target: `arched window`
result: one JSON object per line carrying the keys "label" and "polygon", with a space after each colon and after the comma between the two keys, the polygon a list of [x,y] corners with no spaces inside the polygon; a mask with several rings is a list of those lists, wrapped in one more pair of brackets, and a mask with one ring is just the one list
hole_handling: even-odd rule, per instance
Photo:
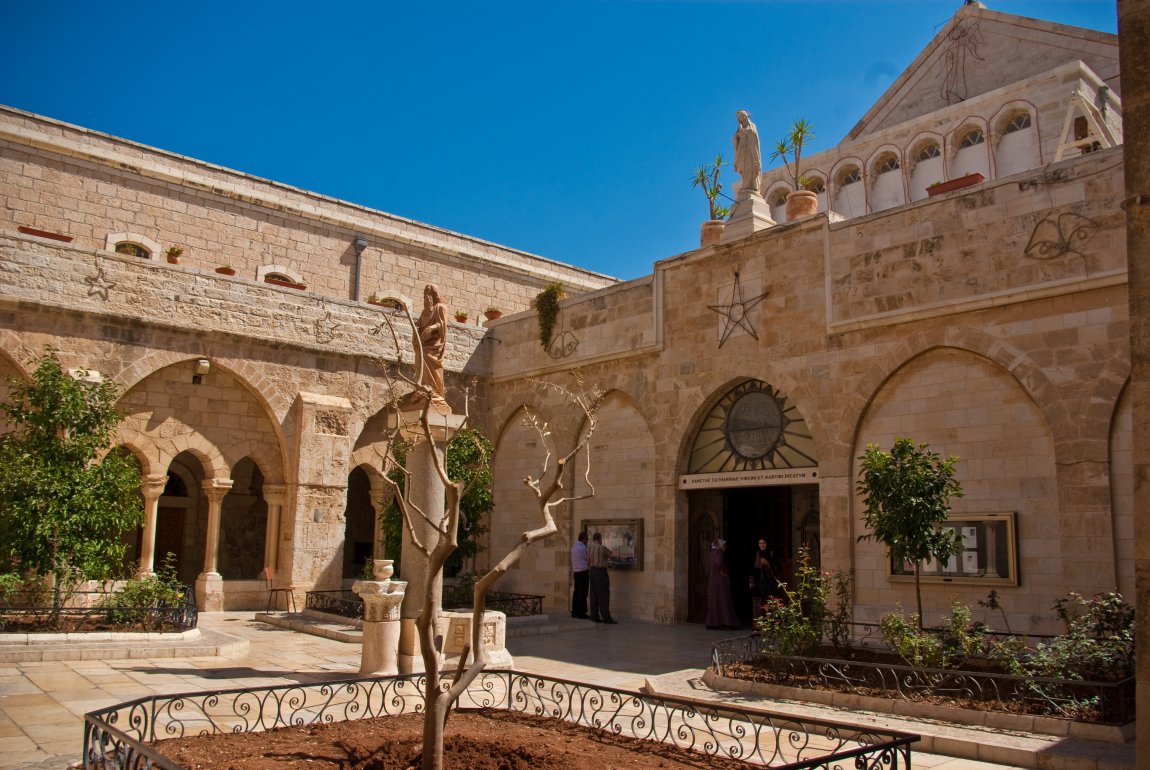
{"label": "arched window", "polygon": [[1030,128],[1032,124],[1030,113],[1021,113],[1016,115],[1007,122],[1004,129],[1005,134],[1015,133]]}
{"label": "arched window", "polygon": [[280,273],[270,272],[264,275],[264,281],[278,281],[282,282],[295,283],[289,276]]}
{"label": "arched window", "polygon": [[878,174],[882,174],[897,170],[901,167],[900,166],[897,156],[891,155],[884,158],[877,166],[876,171]]}
{"label": "arched window", "polygon": [[939,142],[931,138],[920,143],[916,148],[911,157],[915,159],[912,170],[908,177],[908,184],[909,194],[912,201],[922,200],[928,197],[927,188],[934,183],[944,181],[946,177],[945,173],[941,147]]}
{"label": "arched window", "polygon": [[118,253],[145,259],[150,259],[151,255],[150,251],[140,244],[128,241],[121,241],[115,245],[114,251]]}
{"label": "arched window", "polygon": [[786,221],[786,200],[789,190],[785,188],[778,188],[770,193],[768,200],[771,217],[776,223],[782,223]]}
{"label": "arched window", "polygon": [[866,195],[865,186],[857,183],[862,181],[861,170],[854,164],[845,166],[835,174],[836,186],[832,209],[846,217],[860,216],[866,213]]}
{"label": "arched window", "polygon": [[817,194],[825,193],[825,181],[820,177],[809,177],[804,185],[804,189]]}
{"label": "arched window", "polygon": [[965,133],[960,140],[959,145],[959,150],[973,147],[985,143],[985,134],[981,128],[974,128]]}
{"label": "arched window", "polygon": [[872,162],[873,175],[870,180],[871,191],[870,200],[870,211],[879,211],[906,203],[902,178],[901,173],[890,173],[899,171],[901,166],[898,156],[892,152],[883,152]]}

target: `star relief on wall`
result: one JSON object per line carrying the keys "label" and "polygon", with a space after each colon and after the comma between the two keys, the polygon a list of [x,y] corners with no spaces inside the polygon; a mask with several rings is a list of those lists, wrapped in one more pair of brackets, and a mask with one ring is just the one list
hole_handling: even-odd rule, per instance
{"label": "star relief on wall", "polygon": [[95,275],[84,279],[89,287],[87,294],[90,297],[97,296],[102,300],[108,300],[110,290],[116,287],[116,283],[109,280],[104,271],[104,267],[97,267],[97,271]]}
{"label": "star relief on wall", "polygon": [[749,317],[749,312],[767,296],[767,292],[751,297],[745,297],[739,272],[734,272],[735,281],[731,294],[731,301],[727,304],[709,305],[708,308],[715,311],[724,317],[724,323],[719,344],[720,349],[735,329],[741,329],[758,341],[757,333]]}

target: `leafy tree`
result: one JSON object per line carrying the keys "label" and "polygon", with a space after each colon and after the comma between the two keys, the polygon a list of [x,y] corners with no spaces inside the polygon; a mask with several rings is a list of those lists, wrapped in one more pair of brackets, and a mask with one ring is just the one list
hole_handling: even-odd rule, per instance
{"label": "leafy tree", "polygon": [[123,532],[139,526],[144,518],[138,491],[141,479],[138,464],[130,454],[110,450],[113,433],[121,417],[114,407],[118,391],[113,382],[90,382],[84,370],[73,376],[63,370],[54,350],[48,348],[38,361],[34,372],[27,379],[14,381],[9,402],[0,403],[0,410],[13,430],[0,441],[0,551],[23,571],[54,578],[53,607],[58,612],[69,587],[82,579],[107,577],[120,567],[126,547],[121,538]]}
{"label": "leafy tree", "polygon": [[[494,454],[494,446],[479,429],[465,427],[454,434],[447,446],[445,462],[448,475],[452,482],[463,482],[465,491],[460,502],[460,528],[458,549],[449,556],[445,566],[445,575],[452,576],[458,574],[467,560],[481,552],[480,536],[487,532],[486,517],[493,507],[491,470],[487,460]],[[395,560],[397,572],[400,568],[401,542],[403,522],[398,503],[393,498],[384,510],[381,522],[385,558]],[[392,451],[401,467],[405,462],[409,445],[396,439]],[[403,491],[404,475],[400,468],[395,468],[389,475],[390,480]]]}
{"label": "leafy tree", "polygon": [[954,479],[956,456],[944,459],[925,444],[916,445],[908,438],[898,438],[889,454],[875,444],[868,444],[865,453],[858,458],[862,463],[857,489],[864,497],[864,521],[870,532],[859,536],[858,540],[876,540],[885,544],[896,563],[913,562],[919,629],[923,618],[920,581],[921,563],[923,559],[944,561],[961,551],[961,538],[956,529],[936,526],[947,519],[951,497],[962,497],[961,485]]}

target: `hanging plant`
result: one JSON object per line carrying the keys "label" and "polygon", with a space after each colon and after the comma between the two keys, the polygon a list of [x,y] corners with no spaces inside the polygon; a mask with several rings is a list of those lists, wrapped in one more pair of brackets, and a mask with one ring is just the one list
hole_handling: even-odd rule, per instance
{"label": "hanging plant", "polygon": [[553,331],[559,310],[559,302],[567,295],[563,286],[560,282],[554,282],[547,285],[534,299],[533,306],[537,312],[540,335],[540,341],[544,349],[548,348],[552,339]]}

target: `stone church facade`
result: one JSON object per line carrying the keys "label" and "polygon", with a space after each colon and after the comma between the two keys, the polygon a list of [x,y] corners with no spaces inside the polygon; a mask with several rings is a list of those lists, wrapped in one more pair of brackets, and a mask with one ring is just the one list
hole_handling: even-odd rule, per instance
{"label": "stone church facade", "polygon": [[[649,276],[623,283],[556,262],[13,110],[0,110],[0,376],[22,375],[47,344],[59,349],[67,366],[93,370],[123,387],[121,443],[141,460],[148,523],[135,555],[146,560],[171,551],[207,609],[262,607],[265,567],[295,591],[338,588],[374,548],[374,504],[383,495],[378,471],[395,363],[413,358],[400,314],[365,301],[374,295],[417,308],[423,284],[436,282],[450,307],[499,305],[509,315],[485,325],[453,324],[448,340],[449,401],[469,411],[497,445],[495,502],[486,554],[498,556],[538,514],[521,479],[538,474],[542,448],[521,417],[533,413],[551,424],[557,449],[566,450],[586,427],[584,417],[543,381],[604,389],[588,467],[573,468],[571,486],[596,493],[561,508],[558,535],[531,548],[499,588],[544,595],[548,612],[564,612],[570,587],[569,545],[583,525],[605,532],[621,561],[612,574],[614,616],[663,622],[703,620],[708,543],[726,537],[735,577],[744,580],[755,540],[767,536],[788,573],[804,547],[821,567],[852,573],[859,621],[914,598],[908,576],[862,535],[856,459],[868,445],[908,436],[958,460],[963,489],[951,516],[966,548],[952,563],[931,566],[923,598],[931,615],[998,591],[1015,630],[1050,631],[1049,604],[1068,590],[1134,593],[1130,373],[1117,43],[1114,37],[964,6],[839,146],[809,158],[807,185],[820,196],[820,214],[788,223],[777,202],[788,184],[779,170],[763,174],[763,192],[777,225],[660,261]],[[553,343],[542,348],[531,298],[553,280],[567,287]],[[976,172],[983,178],[964,188],[932,195],[931,186]],[[170,245],[184,248],[177,265],[164,258]],[[736,580],[741,611],[749,614],[749,597]]]}

